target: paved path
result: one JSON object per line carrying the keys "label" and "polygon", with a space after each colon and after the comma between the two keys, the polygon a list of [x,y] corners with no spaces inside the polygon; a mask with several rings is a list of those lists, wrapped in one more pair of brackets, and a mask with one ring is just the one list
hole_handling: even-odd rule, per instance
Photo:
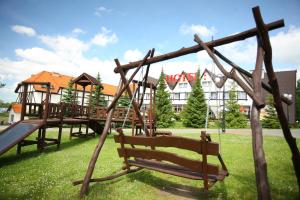
{"label": "paved path", "polygon": [[[181,134],[185,133],[196,134],[200,134],[201,131],[206,129],[193,129],[187,128],[185,129],[160,129],[158,130],[163,130],[170,131],[174,134]],[[266,135],[283,137],[283,134],[281,129],[263,129],[263,135]],[[234,134],[247,135],[251,135],[251,129],[226,129],[226,133]],[[300,138],[300,129],[291,129],[292,135],[296,138]],[[207,132],[210,133],[217,133],[221,132],[221,130],[215,129],[208,129]],[[0,126],[0,131],[6,128],[8,126]],[[131,129],[127,129],[124,131],[128,132],[131,132]],[[62,130],[66,131],[70,131],[65,128]],[[52,130],[56,130],[56,127],[55,129]]]}
{"label": "paved path", "polygon": [[[163,130],[170,131],[175,134],[189,133],[193,134],[195,133],[200,134],[201,131],[206,129],[160,129],[158,130]],[[251,135],[251,129],[226,129],[226,133],[234,134],[247,135]],[[283,137],[283,134],[281,129],[263,129],[263,135],[279,136]],[[292,135],[297,138],[300,138],[300,129],[291,129]],[[210,133],[221,133],[221,130],[215,129],[208,129],[207,132]]]}

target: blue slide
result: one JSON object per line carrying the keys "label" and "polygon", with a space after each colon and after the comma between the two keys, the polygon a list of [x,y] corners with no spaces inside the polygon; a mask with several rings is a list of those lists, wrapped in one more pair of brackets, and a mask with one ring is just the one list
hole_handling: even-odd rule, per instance
{"label": "blue slide", "polygon": [[41,120],[35,121],[28,121],[24,120],[26,121],[21,121],[16,123],[12,125],[0,132],[0,155],[1,155],[20,142],[25,138],[41,127],[43,124]]}

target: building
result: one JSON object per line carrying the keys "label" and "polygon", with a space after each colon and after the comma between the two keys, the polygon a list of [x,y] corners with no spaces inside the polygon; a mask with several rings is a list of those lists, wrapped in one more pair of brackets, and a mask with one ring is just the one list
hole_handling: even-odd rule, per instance
{"label": "building", "polygon": [[[230,79],[226,79],[218,75],[216,75],[209,70],[205,69],[201,75],[201,82],[207,104],[209,105],[211,112],[213,116],[218,117],[222,111],[224,107],[223,106],[229,98],[229,93],[234,83],[234,81]],[[187,100],[191,92],[196,79],[196,73],[187,73],[183,71],[181,74],[170,75],[166,75],[166,82],[168,86],[167,89],[170,94],[170,97],[172,101],[173,108],[176,113],[180,113],[183,109],[183,107],[187,104]],[[292,71],[281,71],[275,73],[277,77],[280,87],[280,92],[285,95],[291,98],[293,102],[295,102],[296,80],[296,70]],[[242,112],[249,117],[252,104],[252,100],[236,83],[236,95],[238,102],[240,105],[240,112]],[[283,103],[287,116],[289,123],[295,123],[295,103],[289,106]],[[218,88],[213,81],[213,77],[219,77],[220,80],[226,82],[222,88]],[[262,81],[268,84],[268,81],[266,73],[263,73]],[[149,98],[149,94],[146,93],[145,98],[144,104],[147,106]],[[263,89],[263,96],[265,99],[268,93]],[[262,115],[265,113],[262,111]]]}
{"label": "building", "polygon": [[[68,83],[73,80],[75,80],[75,77],[65,75],[54,72],[43,71],[33,75],[23,82],[51,82],[50,91],[51,95],[50,96],[50,103],[59,103],[61,100],[64,93],[68,87]],[[41,103],[45,97],[46,91],[46,86],[40,85],[31,85],[28,89],[28,101],[31,103]],[[22,89],[19,84],[15,90],[18,95],[16,102],[12,104],[11,108],[9,110],[9,124],[20,120],[21,105],[20,102],[22,98]],[[116,91],[117,91],[117,87],[110,84],[102,83],[103,87],[102,91],[106,101],[111,102]],[[78,102],[82,97],[83,86],[78,85],[77,91],[78,90],[77,94]],[[89,97],[90,86],[87,86],[86,91],[86,97]],[[85,98],[84,104],[88,103],[88,98]]]}

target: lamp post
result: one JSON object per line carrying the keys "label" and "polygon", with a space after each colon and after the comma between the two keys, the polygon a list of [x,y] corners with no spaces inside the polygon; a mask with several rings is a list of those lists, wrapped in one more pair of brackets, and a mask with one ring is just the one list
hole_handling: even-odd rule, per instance
{"label": "lamp post", "polygon": [[[287,110],[287,119],[288,123],[290,123],[289,116],[289,106],[290,105],[286,104]],[[284,93],[284,97],[285,97],[290,100],[292,100],[292,94]]]}
{"label": "lamp post", "polygon": [[[225,133],[226,129],[225,128],[225,84],[223,85],[222,96],[222,102],[223,106],[222,117],[222,133]],[[217,83],[220,83],[221,81],[220,75],[219,77],[218,75],[215,79],[216,84]]]}

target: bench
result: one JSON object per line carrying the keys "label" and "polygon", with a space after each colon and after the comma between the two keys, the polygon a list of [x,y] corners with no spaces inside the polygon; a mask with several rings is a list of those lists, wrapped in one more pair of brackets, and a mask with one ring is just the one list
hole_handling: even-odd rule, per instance
{"label": "bench", "polygon": [[[116,143],[120,143],[120,148],[118,148],[118,152],[119,156],[124,158],[125,163],[125,167],[129,172],[131,166],[140,167],[172,175],[197,180],[203,180],[204,184],[204,189],[208,190],[215,182],[224,180],[225,176],[228,176],[228,172],[224,163],[219,153],[219,144],[210,141],[206,135],[205,131],[201,132],[201,140],[197,140],[178,136],[159,136],[155,137],[137,136],[124,136],[122,129],[118,129],[119,135],[115,135],[114,139]],[[170,147],[192,151],[202,155],[202,160],[196,160],[165,151],[160,149],[160,150],[154,149],[157,147]],[[217,165],[208,163],[207,158],[208,155],[215,156],[217,155],[222,165],[221,170]]]}

